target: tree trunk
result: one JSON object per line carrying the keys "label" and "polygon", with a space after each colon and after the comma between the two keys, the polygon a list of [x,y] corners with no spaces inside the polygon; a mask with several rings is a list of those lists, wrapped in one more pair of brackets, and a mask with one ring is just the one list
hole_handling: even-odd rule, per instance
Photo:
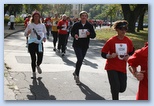
{"label": "tree trunk", "polygon": [[137,21],[137,17],[138,19],[139,15],[143,14],[142,11],[143,13],[143,8],[144,10],[147,5],[148,4],[140,4],[136,5],[135,9],[133,11],[130,9],[130,5],[128,4],[121,4],[124,16],[124,19],[128,21],[129,25],[128,26],[128,32],[134,33],[135,31],[135,24]]}

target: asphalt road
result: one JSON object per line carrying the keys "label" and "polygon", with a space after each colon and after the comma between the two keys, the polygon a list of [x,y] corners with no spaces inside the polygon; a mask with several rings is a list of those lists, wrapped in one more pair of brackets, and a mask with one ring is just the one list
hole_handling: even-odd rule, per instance
{"label": "asphalt road", "polygon": [[[100,51],[104,43],[100,41],[95,40],[91,40],[90,47],[88,51],[82,66],[80,76],[81,84],[79,87],[75,82],[72,73],[74,72],[76,59],[72,46],[72,39],[70,36],[66,52],[66,56],[62,57],[60,53],[53,51],[52,35],[44,44],[44,57],[43,62],[41,66],[43,73],[41,74],[37,74],[38,79],[34,80],[30,79],[32,73],[30,63],[30,56],[27,51],[25,38],[23,35],[23,30],[10,36],[4,39],[4,61],[11,69],[6,72],[7,73],[6,78],[9,83],[8,87],[14,92],[14,96],[15,100],[111,100],[111,96],[109,84],[106,72],[104,69],[105,61],[107,61],[100,56]],[[138,86],[138,81],[128,72],[128,82],[126,91],[120,95],[120,100],[135,100],[135,98]],[[7,95],[7,92],[4,94]]]}

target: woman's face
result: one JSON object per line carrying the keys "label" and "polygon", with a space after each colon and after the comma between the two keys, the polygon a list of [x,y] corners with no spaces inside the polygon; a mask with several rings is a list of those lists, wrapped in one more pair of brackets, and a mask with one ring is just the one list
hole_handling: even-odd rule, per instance
{"label": "woman's face", "polygon": [[34,16],[34,22],[39,22],[40,19],[40,15],[36,14]]}
{"label": "woman's face", "polygon": [[116,30],[118,33],[118,35],[123,35],[124,36],[127,31],[127,28],[123,27],[125,28],[117,28]]}

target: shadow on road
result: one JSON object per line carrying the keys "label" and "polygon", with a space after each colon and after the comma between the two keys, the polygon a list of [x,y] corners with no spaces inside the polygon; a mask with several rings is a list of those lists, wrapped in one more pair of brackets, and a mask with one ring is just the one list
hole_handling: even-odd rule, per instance
{"label": "shadow on road", "polygon": [[79,85],[78,85],[82,92],[86,95],[85,99],[88,100],[104,100],[106,99],[102,97],[94,92],[86,85],[82,83]]}
{"label": "shadow on road", "polygon": [[98,64],[92,62],[86,59],[84,59],[83,62],[83,64],[93,67],[93,68],[98,69]]}
{"label": "shadow on road", "polygon": [[31,100],[56,100],[55,96],[51,95],[50,95],[48,90],[45,86],[41,80],[43,78],[40,77],[36,79],[33,79],[32,83],[34,84],[32,85],[30,85],[30,90],[33,95],[27,95],[28,99]]}

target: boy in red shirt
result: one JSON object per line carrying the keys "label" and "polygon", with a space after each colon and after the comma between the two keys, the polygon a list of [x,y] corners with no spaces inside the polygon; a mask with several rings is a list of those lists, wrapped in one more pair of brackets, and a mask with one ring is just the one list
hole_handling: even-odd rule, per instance
{"label": "boy in red shirt", "polygon": [[[148,100],[148,43],[146,43],[146,45],[140,49],[135,51],[135,52],[130,58],[129,56],[128,62],[130,66],[129,67],[129,68],[131,72],[134,76],[135,77],[140,81],[139,84],[138,92],[136,98],[136,100]],[[141,68],[141,71],[138,72],[136,66],[137,68],[140,64]]]}
{"label": "boy in red shirt", "polygon": [[126,64],[128,57],[134,53],[134,48],[132,42],[125,34],[127,30],[128,22],[124,20],[120,20],[120,21],[115,22],[114,26],[113,26],[116,31],[117,31],[117,35],[114,36],[109,39],[105,44],[102,49],[101,54],[103,58],[107,59],[105,67],[105,70],[107,70],[108,77],[110,85],[110,87],[113,101],[114,100],[119,100],[119,93],[121,93],[125,91],[127,84],[126,66]]}

